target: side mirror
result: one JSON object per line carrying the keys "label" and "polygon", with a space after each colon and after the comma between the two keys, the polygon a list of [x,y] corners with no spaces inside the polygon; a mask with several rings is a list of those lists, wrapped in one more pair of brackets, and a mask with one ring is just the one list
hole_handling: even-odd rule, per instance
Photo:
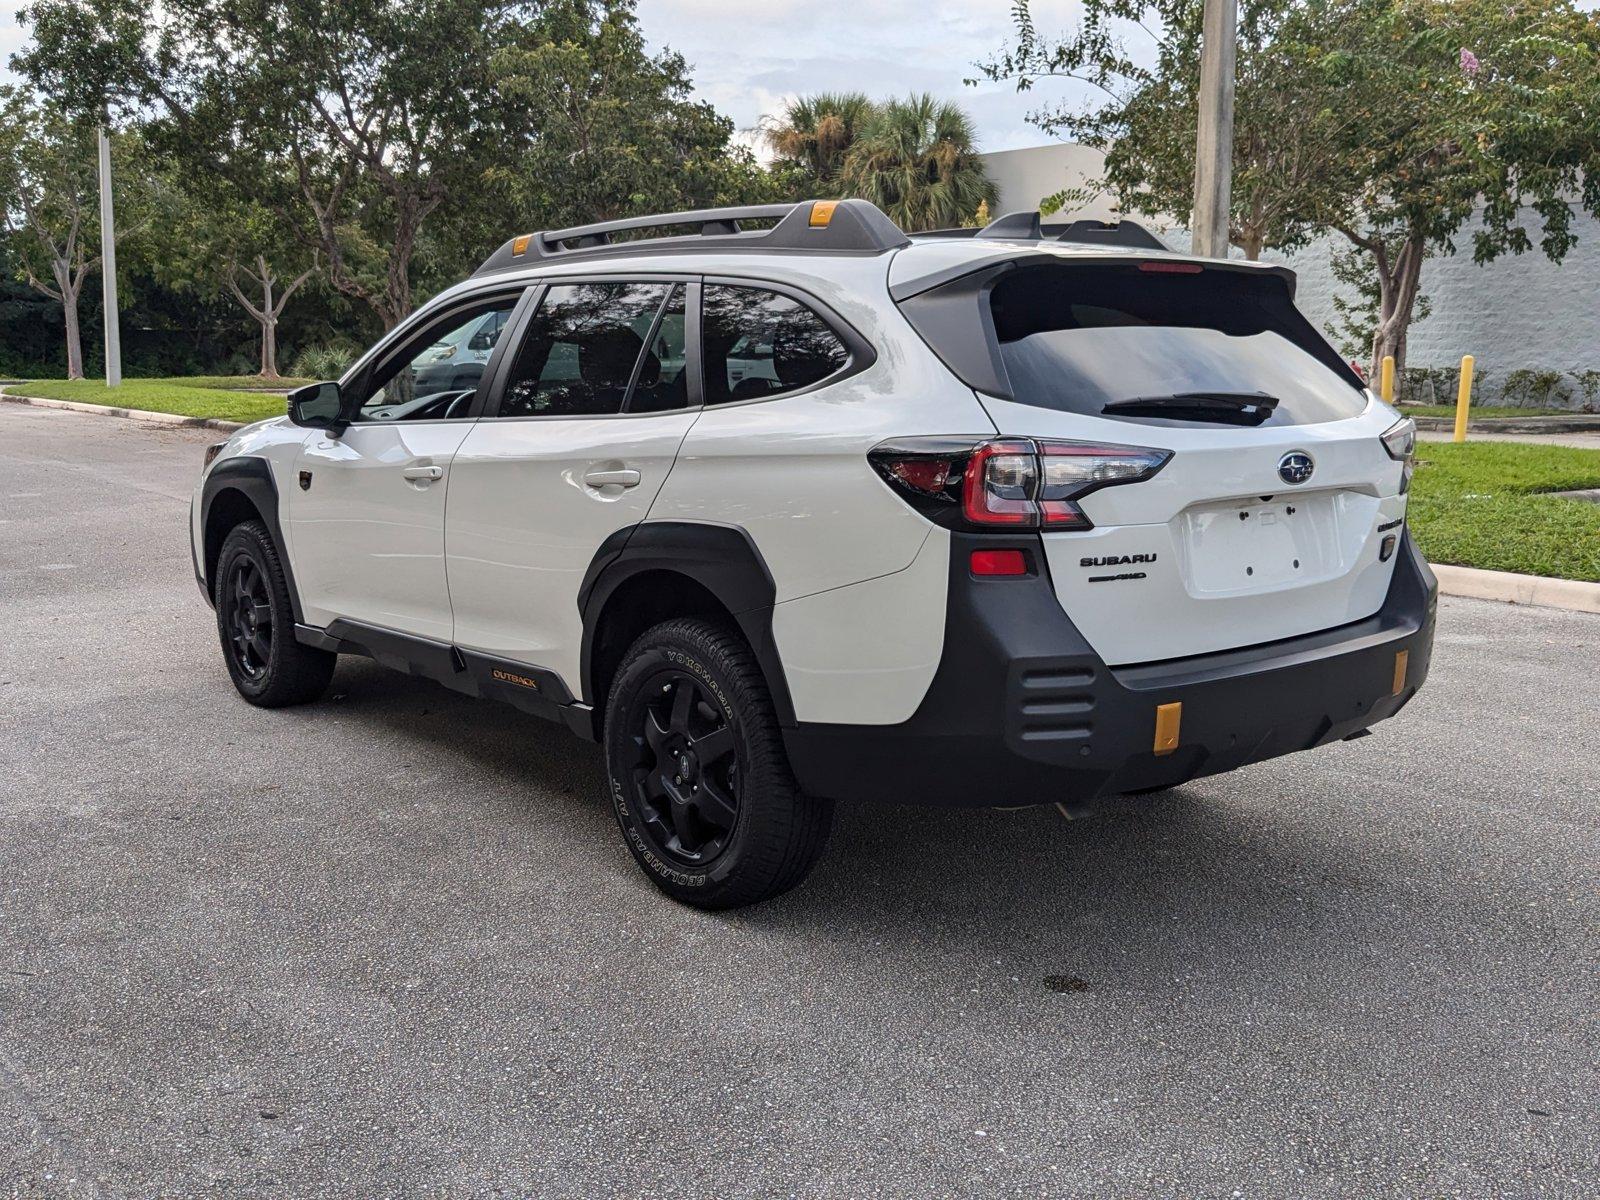
{"label": "side mirror", "polygon": [[342,402],[339,386],[336,382],[322,382],[304,386],[290,393],[287,398],[288,416],[294,424],[311,428],[334,429],[341,428],[345,423],[340,419]]}

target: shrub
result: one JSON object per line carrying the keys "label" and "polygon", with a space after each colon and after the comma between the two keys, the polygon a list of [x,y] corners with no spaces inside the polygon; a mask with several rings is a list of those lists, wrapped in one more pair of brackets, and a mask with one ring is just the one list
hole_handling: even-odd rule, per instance
{"label": "shrub", "polygon": [[1508,406],[1565,408],[1573,406],[1575,399],[1571,385],[1563,371],[1520,369],[1507,373],[1500,392],[1500,402]]}
{"label": "shrub", "polygon": [[345,345],[332,344],[309,347],[299,352],[293,361],[290,373],[293,377],[315,380],[335,380],[342,374],[354,357],[352,349]]}

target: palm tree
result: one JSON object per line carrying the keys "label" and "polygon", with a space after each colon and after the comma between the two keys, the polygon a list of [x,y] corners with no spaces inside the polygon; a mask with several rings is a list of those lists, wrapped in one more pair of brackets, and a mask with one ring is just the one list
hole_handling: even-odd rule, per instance
{"label": "palm tree", "polygon": [[883,103],[855,139],[845,158],[840,178],[843,194],[870,200],[908,231],[953,227],[969,222],[982,203],[997,204],[997,193],[977,154],[972,123],[960,106],[925,93]]}
{"label": "palm tree", "polygon": [[859,132],[875,113],[875,106],[863,93],[821,93],[800,97],[786,104],[781,117],[768,119],[762,131],[763,139],[777,157],[799,164],[811,178],[806,182],[827,195],[836,194],[840,169]]}

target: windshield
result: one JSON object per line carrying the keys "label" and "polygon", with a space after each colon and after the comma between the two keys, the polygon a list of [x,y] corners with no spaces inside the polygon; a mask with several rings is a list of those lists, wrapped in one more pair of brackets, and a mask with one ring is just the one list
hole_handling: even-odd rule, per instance
{"label": "windshield", "polygon": [[1292,304],[1280,280],[1212,270],[1193,273],[1155,273],[1129,265],[1102,267],[1039,267],[1013,271],[994,286],[991,305],[1002,358],[1016,401],[1030,405],[1141,423],[1180,425],[1221,417],[1215,411],[1208,417],[1202,406],[1175,402],[1198,396],[1262,397],[1276,401],[1255,425],[1278,426],[1327,422],[1360,415],[1367,401],[1358,381]]}

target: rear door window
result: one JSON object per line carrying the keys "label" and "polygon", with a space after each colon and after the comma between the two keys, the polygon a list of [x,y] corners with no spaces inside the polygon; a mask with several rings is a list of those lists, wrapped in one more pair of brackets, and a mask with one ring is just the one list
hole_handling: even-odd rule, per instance
{"label": "rear door window", "polygon": [[[1216,270],[1182,273],[1126,267],[1039,267],[1018,269],[1001,278],[992,292],[991,307],[1000,352],[1016,402],[1088,415],[1163,424],[1191,424],[1203,404],[1263,397],[1276,402],[1264,419],[1238,423],[1296,426],[1358,416],[1367,404],[1363,390],[1336,353],[1295,308],[1279,279]],[[1188,418],[1162,416],[1181,412],[1189,404]]]}
{"label": "rear door window", "polygon": [[841,371],[850,361],[850,352],[838,334],[816,312],[794,298],[763,288],[708,283],[703,289],[702,312],[706,404],[715,404],[769,398],[807,388]]}

